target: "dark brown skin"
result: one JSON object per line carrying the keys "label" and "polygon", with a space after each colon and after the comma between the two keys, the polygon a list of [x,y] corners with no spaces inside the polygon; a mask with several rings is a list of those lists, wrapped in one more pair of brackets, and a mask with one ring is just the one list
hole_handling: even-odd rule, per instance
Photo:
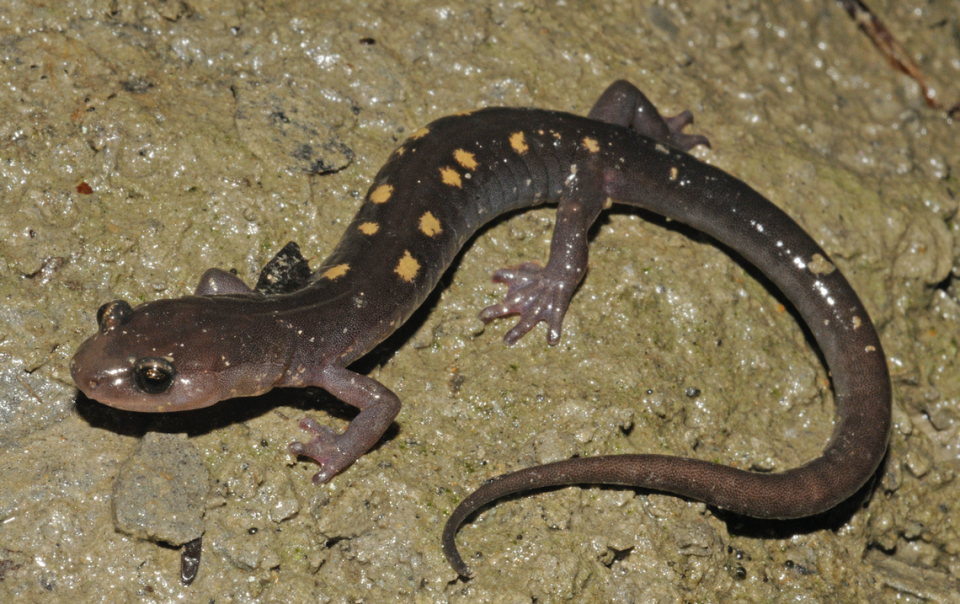
{"label": "dark brown skin", "polygon": [[688,112],[665,120],[637,88],[621,80],[608,87],[587,118],[535,109],[488,109],[444,118],[413,134],[378,173],[362,207],[331,256],[312,275],[295,245],[288,245],[264,270],[255,290],[227,272],[212,269],[204,274],[195,296],[145,303],[133,309],[124,301],[109,302],[98,312],[99,332],[81,345],[70,367],[75,382],[87,396],[118,408],[154,412],[194,409],[233,397],[252,396],[280,386],[319,386],[361,411],[342,435],[307,419],[299,425],[315,435],[310,443],[292,443],[290,450],[322,464],[313,481],[326,482],[376,444],[400,409],[400,400],[381,383],[346,368],[390,334],[421,304],[464,243],[480,226],[504,212],[549,203],[560,203],[547,266],[530,263],[496,272],[494,280],[509,286],[504,302],[481,311],[483,321],[519,314],[520,319],[504,338],[511,345],[541,321],[547,322],[549,344],[559,342],[563,315],[587,265],[587,232],[603,208],[614,202],[645,208],[697,228],[737,251],[783,291],[809,326],[830,368],[836,394],[837,427],[822,455],[802,467],[776,474],[752,473],[697,460],[655,455],[625,455],[569,460],[504,475],[484,484],[455,510],[444,529],[443,551],[459,575],[469,576],[453,540],[461,523],[478,508],[505,495],[535,488],[573,484],[614,484],[668,491],[755,518],[793,518],[822,512],[850,496],[872,475],[885,453],[890,425],[891,384],[879,338],[858,297],[824,252],[792,219],[741,181],[684,153],[707,139],[681,133],[692,120]]}

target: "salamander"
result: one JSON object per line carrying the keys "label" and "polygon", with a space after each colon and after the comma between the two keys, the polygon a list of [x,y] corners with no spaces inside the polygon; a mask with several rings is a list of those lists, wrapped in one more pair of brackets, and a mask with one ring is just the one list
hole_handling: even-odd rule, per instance
{"label": "salamander", "polygon": [[820,456],[799,467],[776,473],[756,473],[694,459],[657,455],[618,455],[571,459],[505,474],[482,485],[452,513],[441,540],[447,559],[461,576],[470,576],[453,539],[461,523],[478,508],[508,494],[543,487],[586,483],[624,485],[673,493],[754,518],[795,518],[819,513],[848,498],[870,478],[885,454],[891,419],[891,384],[880,339],[860,299],[823,249],[785,213],[740,180],[686,153],[707,139],[682,132],[693,119],[689,111],[667,118],[633,85],[618,80],[604,92],[586,117],[531,108],[490,108],[444,117],[415,132],[394,151],[375,177],[358,212],[330,256],[313,272],[292,242],[265,267],[254,289],[226,270],[210,269],[202,277],[194,295],[131,305],[122,300],[105,303],[97,313],[99,330],[82,344],[71,361],[72,378],[87,397],[121,409],[146,412],[168,412],[208,406],[225,399],[258,395],[276,387],[320,387],[360,411],[341,435],[306,418],[298,425],[313,436],[309,443],[293,442],[288,451],[321,464],[312,481],[326,483],[379,441],[401,408],[400,399],[383,384],[348,367],[399,327],[427,297],[464,243],[483,225],[504,212],[551,203],[559,204],[547,265],[530,262],[495,272],[494,281],[508,286],[505,299],[479,313],[484,322],[516,314],[520,318],[503,339],[511,345],[543,320],[549,345],[560,341],[563,316],[587,266],[588,231],[601,211],[615,202],[645,208],[709,234],[760,269],[790,300],[811,331],[831,372],[836,402],[836,428]]}

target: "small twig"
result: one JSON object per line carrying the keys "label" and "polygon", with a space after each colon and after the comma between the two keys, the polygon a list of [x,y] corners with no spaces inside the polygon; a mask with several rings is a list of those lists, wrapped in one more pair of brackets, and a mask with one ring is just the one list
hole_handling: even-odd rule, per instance
{"label": "small twig", "polygon": [[[935,99],[935,94],[927,85],[918,65],[910,58],[905,50],[883,23],[861,0],[838,0],[858,26],[870,39],[875,46],[894,68],[912,78],[919,85],[927,105],[932,108],[942,108],[942,104]],[[960,102],[948,109],[948,115],[955,117],[960,110]]]}
{"label": "small twig", "polygon": [[30,395],[34,398],[42,405],[44,404],[44,401],[22,376],[18,375],[16,377],[23,387],[27,390]]}

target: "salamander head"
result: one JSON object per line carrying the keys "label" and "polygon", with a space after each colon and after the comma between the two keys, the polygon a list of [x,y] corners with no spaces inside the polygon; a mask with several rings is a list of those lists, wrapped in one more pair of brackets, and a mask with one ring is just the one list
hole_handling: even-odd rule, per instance
{"label": "salamander head", "polygon": [[202,408],[228,398],[258,395],[271,389],[284,372],[285,360],[272,355],[276,362],[264,362],[264,340],[261,329],[242,316],[237,317],[223,308],[231,302],[224,296],[190,296],[183,298],[151,302],[132,308],[127,302],[120,300],[104,304],[97,313],[99,331],[82,344],[72,359],[70,369],[74,382],[87,397],[116,408],[144,412],[164,412]]}

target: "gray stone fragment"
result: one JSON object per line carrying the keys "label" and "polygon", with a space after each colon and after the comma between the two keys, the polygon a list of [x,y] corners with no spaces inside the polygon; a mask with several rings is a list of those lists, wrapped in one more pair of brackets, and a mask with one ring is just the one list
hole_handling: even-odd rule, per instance
{"label": "gray stone fragment", "polygon": [[209,475],[197,449],[183,436],[148,432],[136,450],[123,464],[113,487],[113,515],[116,528],[133,536],[178,546],[198,538],[203,534],[203,518],[206,498],[209,488]]}

